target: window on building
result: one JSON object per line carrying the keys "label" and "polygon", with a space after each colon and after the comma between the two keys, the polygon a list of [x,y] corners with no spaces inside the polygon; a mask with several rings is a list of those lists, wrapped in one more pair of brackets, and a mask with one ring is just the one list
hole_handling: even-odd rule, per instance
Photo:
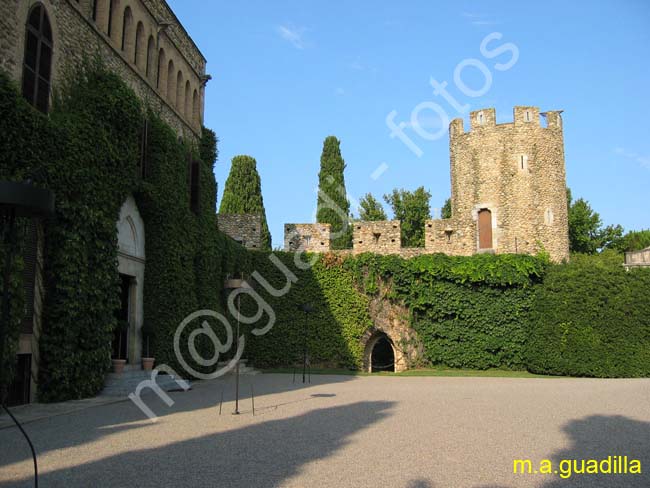
{"label": "window on building", "polygon": [[198,161],[192,159],[190,165],[190,209],[194,214],[198,215],[200,210],[200,165]]}
{"label": "window on building", "polygon": [[532,120],[530,111],[528,110],[526,110],[524,115],[524,119],[526,122],[530,122]]}
{"label": "window on building", "polygon": [[108,21],[107,34],[109,38],[112,36],[113,24],[114,4],[114,0],[110,0],[109,2],[108,17]]}
{"label": "window on building", "polygon": [[127,52],[132,49],[133,39],[133,16],[130,7],[126,7],[124,11],[123,20],[122,38],[121,47],[122,51]]}
{"label": "window on building", "polygon": [[166,57],[165,52],[163,48],[160,48],[158,55],[158,66],[157,71],[156,86],[162,93],[166,93]]}
{"label": "window on building", "polygon": [[547,209],[546,210],[544,216],[545,224],[550,225],[552,225],[554,221],[554,216],[553,211],[549,208]]}
{"label": "window on building", "polygon": [[485,124],[485,120],[483,112],[479,112],[478,117],[478,119],[479,125],[483,125]]}
{"label": "window on building", "polygon": [[378,244],[381,236],[381,233],[373,233],[373,237],[375,245],[376,244]]}
{"label": "window on building", "polygon": [[147,78],[151,79],[153,75],[153,71],[155,59],[155,42],[153,36],[150,36],[148,42],[146,64],[146,68],[145,72]]}
{"label": "window on building", "polygon": [[148,140],[149,136],[149,121],[145,117],[143,124],[141,134],[140,159],[140,175],[142,179],[146,179],[148,171],[148,164],[149,144]]}
{"label": "window on building", "polygon": [[23,69],[22,92],[27,101],[41,111],[47,113],[49,106],[49,98],[51,86],[51,73],[53,49],[52,33],[51,26],[45,8],[38,3],[31,11],[29,15],[26,30],[26,36]]}
{"label": "window on building", "polygon": [[145,72],[146,59],[145,42],[145,31],[143,22],[138,22],[136,29],[135,40],[134,62],[138,68]]}
{"label": "window on building", "polygon": [[519,156],[518,165],[518,169],[521,171],[527,171],[528,169],[528,156],[526,155],[521,155]]}
{"label": "window on building", "polygon": [[309,246],[311,242],[311,235],[305,235],[303,238],[304,241],[306,246]]}

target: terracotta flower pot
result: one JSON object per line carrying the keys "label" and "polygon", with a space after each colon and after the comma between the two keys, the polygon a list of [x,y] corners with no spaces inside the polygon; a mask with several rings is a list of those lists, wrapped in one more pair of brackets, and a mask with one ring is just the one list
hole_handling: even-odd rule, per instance
{"label": "terracotta flower pot", "polygon": [[143,370],[147,371],[151,371],[153,369],[154,361],[155,363],[155,358],[143,357],[142,360],[142,366]]}
{"label": "terracotta flower pot", "polygon": [[127,360],[123,359],[113,359],[112,361],[114,373],[119,374],[121,374],[124,370],[125,365]]}

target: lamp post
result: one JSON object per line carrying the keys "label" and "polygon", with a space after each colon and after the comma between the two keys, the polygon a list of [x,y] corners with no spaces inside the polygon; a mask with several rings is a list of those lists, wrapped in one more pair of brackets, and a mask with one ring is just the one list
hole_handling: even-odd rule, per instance
{"label": "lamp post", "polygon": [[[308,339],[308,315],[315,310],[311,303],[305,303],[297,307],[305,313],[304,321],[303,334],[303,368],[302,381],[304,385],[306,378],[307,359],[308,353],[308,345],[307,347]],[[309,373],[309,381],[311,376]],[[311,366],[310,368],[310,374],[311,372]]]}
{"label": "lamp post", "polygon": [[[247,281],[242,278],[238,279],[226,279],[224,286],[225,293],[228,294],[238,289],[251,289],[251,287]],[[237,358],[235,369],[236,382],[235,403],[235,408],[234,415],[239,415],[239,391],[240,369],[240,360]],[[236,340],[235,351],[239,351],[240,323],[240,307],[241,293],[237,297],[237,319]]]}
{"label": "lamp post", "polygon": [[[6,339],[10,323],[10,287],[11,269],[17,245],[16,219],[22,217],[32,218],[37,217],[45,217],[54,214],[54,194],[50,190],[37,188],[29,184],[4,181],[0,181],[0,214],[2,222],[2,229],[5,258],[4,262],[2,303],[0,317],[0,366],[4,366],[4,354],[6,347]],[[26,439],[31,449],[34,464],[35,478],[35,486],[38,487],[38,474],[36,454],[30,439],[20,424],[10,411],[6,405],[7,386],[3,383],[0,387],[0,404],[15,423]]]}

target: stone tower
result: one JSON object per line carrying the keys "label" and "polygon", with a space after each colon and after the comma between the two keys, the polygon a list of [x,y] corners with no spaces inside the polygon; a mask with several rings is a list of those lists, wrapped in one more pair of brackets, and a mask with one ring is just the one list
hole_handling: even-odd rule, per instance
{"label": "stone tower", "polygon": [[514,119],[512,123],[496,124],[495,110],[491,108],[475,111],[470,114],[470,130],[465,132],[462,119],[452,120],[450,127],[451,195],[452,219],[428,221],[426,231],[426,246],[429,252],[469,255],[479,252],[535,254],[543,248],[550,253],[552,259],[557,262],[569,258],[568,225],[564,152],[561,111],[551,111],[540,114],[538,107],[514,107]]}

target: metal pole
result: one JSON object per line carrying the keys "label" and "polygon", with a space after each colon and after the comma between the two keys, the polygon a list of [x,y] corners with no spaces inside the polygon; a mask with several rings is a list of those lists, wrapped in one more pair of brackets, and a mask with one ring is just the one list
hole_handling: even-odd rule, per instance
{"label": "metal pole", "polygon": [[[234,415],[238,415],[240,414],[238,406],[239,398],[239,367],[240,365],[239,358],[237,358],[236,365],[236,402]],[[236,351],[239,351],[239,346],[240,324],[240,301],[241,295],[237,295],[237,328],[236,347]]]}
{"label": "metal pole", "polygon": [[251,382],[250,386],[251,388],[251,392],[252,406],[253,416],[255,416],[255,398],[254,389],[252,381]]}
{"label": "metal pole", "polygon": [[306,337],[307,331],[307,312],[305,312],[304,328],[303,333],[303,368],[302,379],[303,385],[306,381],[306,374],[307,352],[307,335]]}

